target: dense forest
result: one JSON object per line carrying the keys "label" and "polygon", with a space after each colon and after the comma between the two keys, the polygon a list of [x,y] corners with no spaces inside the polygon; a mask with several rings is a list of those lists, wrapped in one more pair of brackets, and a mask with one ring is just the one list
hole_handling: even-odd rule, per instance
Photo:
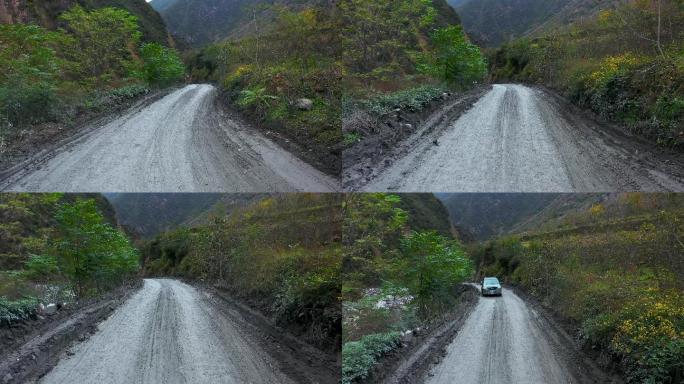
{"label": "dense forest", "polygon": [[377,194],[350,194],[345,197],[343,226],[344,230],[343,283],[342,287],[343,309],[343,383],[349,383],[368,378],[374,368],[385,355],[400,347],[402,340],[401,332],[423,326],[439,317],[449,310],[458,299],[456,288],[472,275],[473,267],[461,244],[450,235],[441,234],[430,227],[430,221],[412,220],[408,212],[431,212],[425,210],[425,205],[433,205],[432,214],[448,219],[444,208],[426,198],[427,204],[421,204],[418,197]]}
{"label": "dense forest", "polygon": [[124,284],[138,276],[139,264],[139,252],[117,226],[111,206],[100,196],[86,196],[55,194],[0,194],[0,326],[4,327],[36,316],[36,309],[39,303],[65,303],[71,305],[79,301],[95,297]]}
{"label": "dense forest", "polygon": [[165,233],[147,242],[143,248],[143,271],[148,276],[176,276],[208,282],[253,306],[282,326],[311,343],[332,350],[339,349],[341,317],[339,299],[341,282],[340,278],[341,200],[338,195],[291,194],[266,197],[244,208],[235,210],[229,215],[213,215],[206,224]]}
{"label": "dense forest", "polygon": [[684,63],[682,39],[684,31],[684,2],[677,0],[654,0],[650,1],[630,1],[612,9],[605,9],[596,15],[562,28],[557,28],[537,38],[525,38],[505,44],[490,55],[491,74],[493,81],[517,81],[543,84],[559,91],[579,106],[588,108],[605,119],[625,127],[630,131],[664,147],[680,149],[684,143]]}
{"label": "dense forest", "polygon": [[[122,7],[85,8],[77,4],[57,14],[43,13],[42,24],[34,24],[32,19],[10,24],[0,24],[0,67],[4,69],[0,74],[0,152],[4,153],[29,136],[45,137],[47,142],[65,127],[70,128],[79,117],[110,111],[150,92],[151,87],[165,86],[183,79],[185,67],[175,50],[155,40],[146,40],[151,33],[143,34],[139,18]],[[57,18],[46,22],[47,14]]]}
{"label": "dense forest", "polygon": [[252,122],[275,136],[285,146],[298,146],[296,152],[307,161],[330,174],[338,174],[340,170],[340,101],[341,97],[340,80],[342,72],[338,62],[337,25],[334,8],[319,6],[309,6],[296,9],[275,6],[268,9],[274,17],[267,22],[258,19],[258,30],[241,38],[223,40],[209,45],[189,56],[188,63],[193,81],[212,81],[221,87],[224,99]]}
{"label": "dense forest", "polygon": [[540,230],[528,230],[521,234],[501,237],[473,247],[471,254],[481,276],[501,276],[509,283],[519,286],[572,325],[587,351],[593,351],[602,365],[620,367],[629,383],[679,383],[684,377],[684,284],[684,243],[684,198],[675,194],[636,194],[611,196],[596,202],[585,210],[569,212]]}

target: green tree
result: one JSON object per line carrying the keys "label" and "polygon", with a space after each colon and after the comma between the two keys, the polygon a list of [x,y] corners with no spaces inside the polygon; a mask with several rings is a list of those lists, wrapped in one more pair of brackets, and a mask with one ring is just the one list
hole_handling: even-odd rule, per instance
{"label": "green tree", "polygon": [[119,78],[127,76],[133,67],[135,52],[142,35],[139,29],[137,17],[122,9],[114,8],[103,8],[91,11],[87,11],[78,5],[60,15],[60,19],[67,23],[67,32],[74,37],[73,46],[64,53],[75,63],[74,70],[79,79],[87,79],[98,85]]}
{"label": "green tree", "polygon": [[143,77],[149,84],[156,85],[166,85],[181,80],[185,72],[185,66],[175,50],[165,47],[157,42],[143,44],[140,50],[140,55],[143,62]]}
{"label": "green tree", "polygon": [[58,261],[61,272],[70,279],[78,296],[83,297],[87,295],[89,289],[95,289],[101,291],[121,282],[137,270],[139,261],[138,252],[130,243],[125,235],[105,221],[98,209],[95,200],[78,200],[70,204],[61,204],[55,216],[57,227],[57,235],[53,242],[53,253]]}
{"label": "green tree", "polygon": [[449,240],[433,231],[426,232],[414,232],[401,240],[401,253],[403,257],[395,259],[395,272],[402,284],[406,286],[414,297],[421,315],[427,317],[432,309],[440,309],[443,304],[448,303],[453,295],[451,291],[454,286],[464,281],[472,275],[473,271],[472,263],[457,242]]}
{"label": "green tree", "polygon": [[487,70],[486,62],[478,46],[469,42],[463,31],[461,26],[451,26],[434,31],[431,38],[434,49],[423,54],[418,67],[421,72],[440,78],[450,84],[462,87],[468,87],[475,82],[480,81],[486,76]]}

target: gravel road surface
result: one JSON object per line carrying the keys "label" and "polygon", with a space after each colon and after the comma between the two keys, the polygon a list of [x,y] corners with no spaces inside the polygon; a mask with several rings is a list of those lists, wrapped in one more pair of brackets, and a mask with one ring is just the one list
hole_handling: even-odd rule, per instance
{"label": "gravel road surface", "polygon": [[511,291],[504,289],[503,297],[482,297],[451,344],[447,347],[447,356],[429,372],[426,382],[430,384],[476,384],[489,383],[493,384],[522,383],[565,383],[569,384],[595,382],[570,369],[573,364],[563,353],[558,340],[547,331],[537,312],[527,306],[525,302]]}
{"label": "gravel road surface", "polygon": [[293,383],[279,372],[269,357],[208,303],[203,294],[190,286],[175,280],[160,279],[156,280],[145,280],[144,287],[114,312],[112,316],[99,325],[99,330],[86,341],[76,345],[40,382],[45,384],[88,383],[104,384],[157,383],[224,383],[228,384]]}
{"label": "gravel road surface", "polygon": [[406,155],[362,188],[367,191],[432,192],[589,192],[630,191],[684,191],[684,170],[678,161],[671,163],[645,142],[604,127],[597,127],[595,123],[573,112],[566,103],[544,91],[519,85],[494,85],[492,90],[484,96],[467,112],[445,129],[420,139]]}
{"label": "gravel road surface", "polygon": [[315,169],[255,131],[226,115],[216,102],[217,91],[212,85],[188,85],[141,109],[134,109],[117,119],[89,132],[52,154],[50,158],[22,170],[0,184],[0,188],[8,191],[65,192],[292,192],[296,191],[327,192],[339,188],[337,181]]}

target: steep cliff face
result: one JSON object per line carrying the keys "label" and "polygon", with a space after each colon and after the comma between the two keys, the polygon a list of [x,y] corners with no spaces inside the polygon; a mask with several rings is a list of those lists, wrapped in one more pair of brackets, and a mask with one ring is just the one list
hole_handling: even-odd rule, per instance
{"label": "steep cliff face", "polygon": [[125,9],[138,17],[144,39],[148,41],[156,41],[168,45],[172,43],[163,20],[159,14],[144,0],[58,0],[42,1],[20,0],[0,0],[0,23],[10,24],[17,23],[34,23],[52,29],[59,27],[60,23],[58,19],[61,13],[75,5],[80,5],[87,9],[94,9],[106,7],[116,7]]}

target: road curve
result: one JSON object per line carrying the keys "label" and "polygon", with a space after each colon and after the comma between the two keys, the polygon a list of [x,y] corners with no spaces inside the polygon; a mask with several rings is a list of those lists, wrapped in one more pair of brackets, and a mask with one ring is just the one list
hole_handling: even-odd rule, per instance
{"label": "road curve", "polygon": [[86,341],[73,347],[69,356],[64,357],[40,382],[46,384],[85,383],[111,384],[148,383],[221,383],[230,384],[253,383],[293,383],[277,370],[266,354],[245,336],[228,320],[214,309],[195,288],[177,281],[161,279],[157,280],[146,280],[142,289],[115,311],[113,315],[99,325],[99,330]]}
{"label": "road curve", "polygon": [[570,384],[586,382],[582,379],[577,379],[569,367],[572,363],[559,351],[558,346],[543,329],[537,313],[526,305],[524,301],[509,290],[504,290],[502,297],[486,297],[481,298],[462,328],[447,349],[447,354],[442,361],[431,369],[426,380],[426,384],[486,384],[529,383],[562,383]]}
{"label": "road curve", "polygon": [[133,109],[117,119],[91,131],[58,151],[38,168],[26,169],[0,185],[0,189],[11,191],[50,192],[54,191],[65,192],[292,192],[296,191],[325,192],[337,189],[338,183],[264,137],[226,115],[216,104],[217,91],[212,85],[195,85],[184,87],[141,109]]}
{"label": "road curve", "polygon": [[[649,150],[650,146],[634,138],[603,128],[571,111],[567,105],[543,91],[520,85],[496,85],[474,105],[472,109],[438,133],[421,138],[416,145],[405,152],[409,154],[393,164],[363,188],[367,191],[430,192],[588,192],[629,191],[684,191],[683,167],[669,165]],[[674,166],[678,177],[671,174]]]}

